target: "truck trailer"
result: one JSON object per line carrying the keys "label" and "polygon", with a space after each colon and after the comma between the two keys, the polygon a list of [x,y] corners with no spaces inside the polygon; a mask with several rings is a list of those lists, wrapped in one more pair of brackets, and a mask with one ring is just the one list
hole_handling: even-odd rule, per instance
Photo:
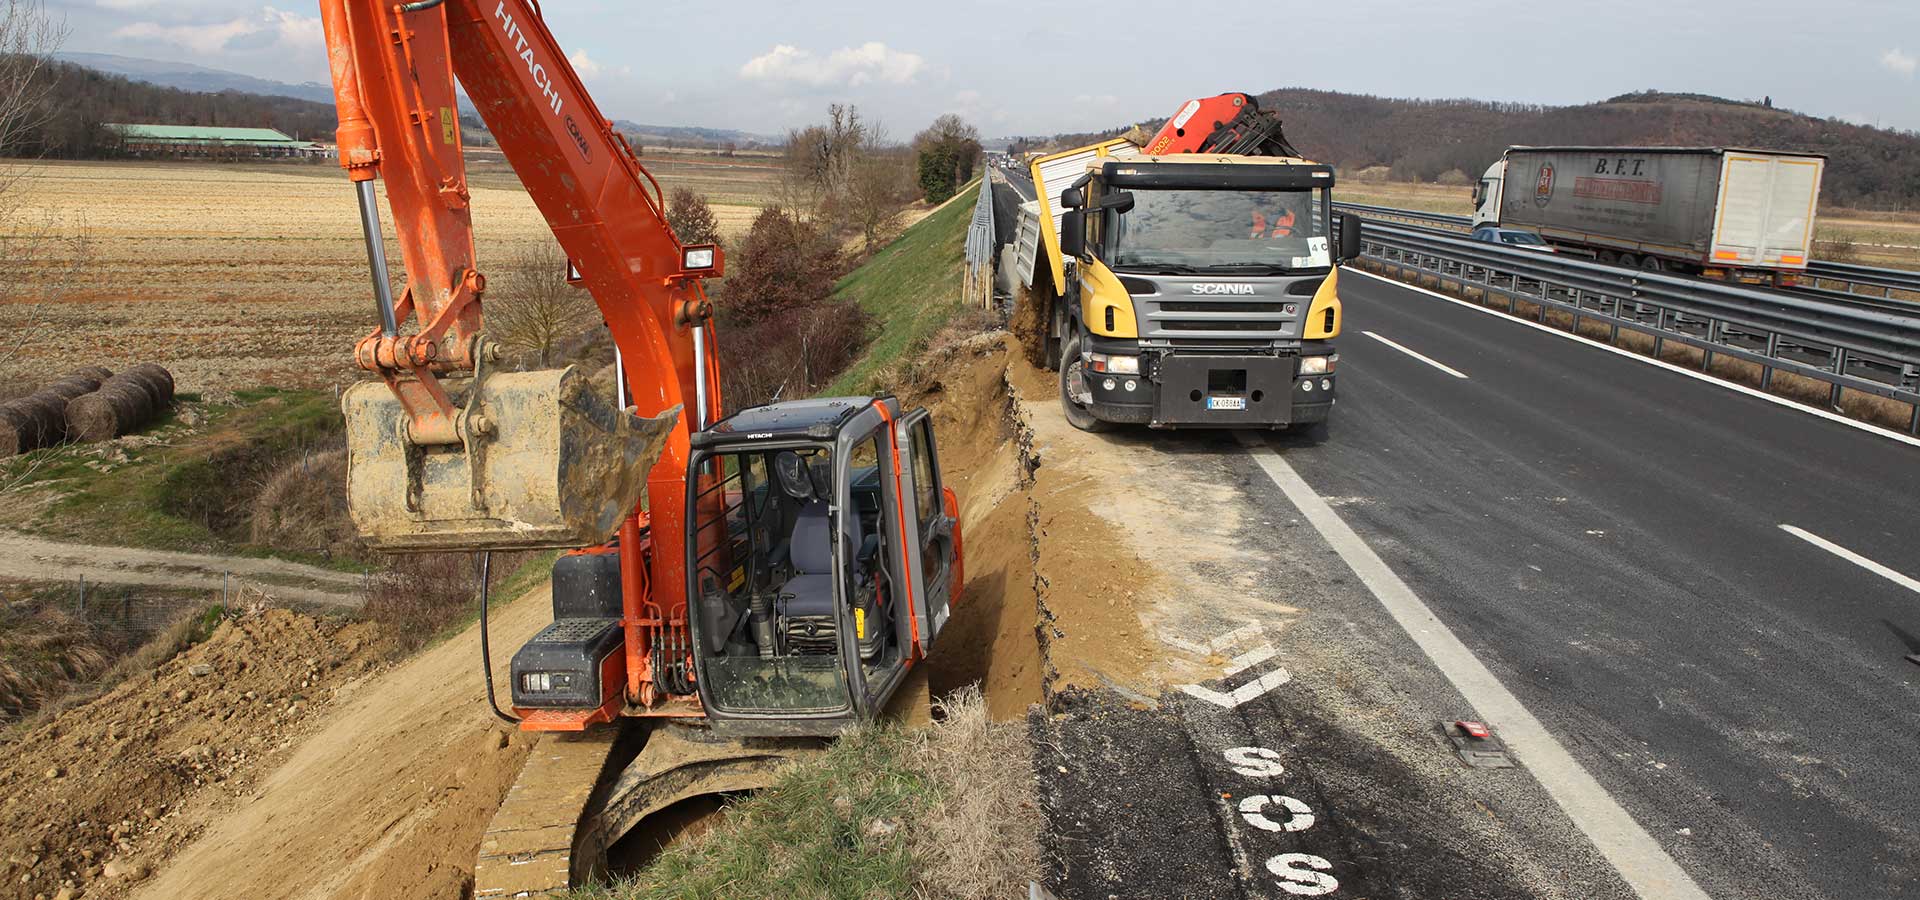
{"label": "truck trailer", "polygon": [[1247,95],[1232,94],[1190,104],[1162,131],[1203,147],[1232,140],[1240,153],[1183,152],[1180,141],[1148,140],[1161,154],[1148,154],[1133,139],[1114,139],[1038,158],[1029,166],[1037,199],[1022,205],[1017,242],[1019,286],[1013,325],[1036,364],[1058,369],[1062,404],[1070,424],[1087,431],[1128,423],[1157,428],[1301,429],[1311,441],[1324,437],[1335,394],[1335,338],[1342,327],[1337,266],[1359,253],[1359,218],[1345,217],[1340,235],[1331,232],[1333,169],[1287,153],[1276,119],[1261,115]]}
{"label": "truck trailer", "polygon": [[1805,270],[1812,246],[1815,212],[1825,161],[1824,155],[1730,148],[1630,147],[1514,147],[1487,169],[1475,188],[1473,228],[1516,229],[1534,233],[1563,252],[1582,254],[1604,263],[1785,287]]}

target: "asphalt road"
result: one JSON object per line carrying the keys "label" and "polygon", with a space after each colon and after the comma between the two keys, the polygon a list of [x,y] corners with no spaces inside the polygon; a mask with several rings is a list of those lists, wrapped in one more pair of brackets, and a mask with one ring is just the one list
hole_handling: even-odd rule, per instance
{"label": "asphalt road", "polygon": [[1363,276],[1350,275],[1340,285],[1347,309],[1332,439],[1319,447],[1276,445],[1317,494],[1341,498],[1340,515],[1712,897],[1920,898],[1920,667],[1903,658],[1920,647],[1920,449]]}

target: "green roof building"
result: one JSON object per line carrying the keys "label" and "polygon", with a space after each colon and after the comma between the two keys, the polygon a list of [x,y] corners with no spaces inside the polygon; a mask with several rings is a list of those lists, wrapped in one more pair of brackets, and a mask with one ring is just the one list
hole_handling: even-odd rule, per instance
{"label": "green roof building", "polygon": [[236,157],[282,157],[333,156],[332,148],[314,142],[297,140],[276,129],[239,127],[121,124],[108,123],[106,127],[120,133],[126,151],[137,156]]}

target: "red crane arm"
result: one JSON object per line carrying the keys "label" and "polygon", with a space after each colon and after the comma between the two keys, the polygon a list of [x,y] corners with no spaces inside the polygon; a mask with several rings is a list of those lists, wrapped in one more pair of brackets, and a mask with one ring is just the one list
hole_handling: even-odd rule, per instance
{"label": "red crane arm", "polygon": [[[474,368],[485,280],[477,270],[456,100],[456,75],[596,301],[622,357],[631,405],[645,418],[679,407],[682,411],[665,451],[648,475],[651,515],[637,512],[623,536],[650,524],[652,547],[649,577],[639,578],[639,540],[622,540],[622,561],[630,585],[645,583],[648,597],[627,597],[631,625],[649,599],[666,625],[685,618],[685,495],[690,431],[716,419],[721,407],[709,308],[699,280],[721,272],[717,250],[709,267],[687,268],[685,251],[665,221],[657,185],[597,108],[531,0],[428,0],[398,6],[389,0],[321,0],[338,109],[340,161],[368,199],[375,176],[385,180],[408,280],[394,315],[419,317],[418,334],[400,335],[390,321],[355,347],[358,363],[386,378],[408,412],[416,440],[448,442],[440,430],[455,412],[434,375]],[[629,627],[629,698],[641,695],[640,636]],[[383,260],[375,259],[376,292],[384,291]]]}

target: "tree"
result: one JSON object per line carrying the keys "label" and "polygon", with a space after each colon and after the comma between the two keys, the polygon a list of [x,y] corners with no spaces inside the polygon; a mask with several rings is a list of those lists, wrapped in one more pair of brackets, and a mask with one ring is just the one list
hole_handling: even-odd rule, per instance
{"label": "tree", "polygon": [[718,219],[704,196],[690,189],[682,187],[674,189],[669,195],[666,218],[670,227],[682,244],[719,243]]}
{"label": "tree", "polygon": [[927,201],[931,203],[943,202],[971,178],[982,149],[977,129],[954,114],[943,114],[914,138],[913,145],[917,156],[915,165],[917,180]]}
{"label": "tree", "polygon": [[52,209],[31,216],[25,208],[22,187],[28,168],[6,160],[35,153],[29,139],[54,117],[56,106],[51,100],[50,58],[66,36],[64,27],[47,16],[39,0],[0,0],[0,366],[9,362],[44,327],[40,309],[66,292],[88,257],[89,242],[84,229],[60,222]]}
{"label": "tree", "polygon": [[557,352],[566,342],[600,322],[598,307],[587,292],[566,282],[566,258],[553,242],[521,246],[505,269],[493,279],[484,301],[488,333],[506,349],[540,369],[554,365]]}
{"label": "tree", "polygon": [[852,223],[861,233],[865,250],[870,254],[891,238],[905,200],[911,197],[908,174],[903,155],[896,153],[876,153],[863,156],[856,161],[847,198],[847,210]]}
{"label": "tree", "polygon": [[729,325],[737,327],[749,326],[783,312],[808,309],[826,299],[840,273],[840,253],[836,242],[817,227],[778,207],[763,208],[730,258],[720,313]]}

